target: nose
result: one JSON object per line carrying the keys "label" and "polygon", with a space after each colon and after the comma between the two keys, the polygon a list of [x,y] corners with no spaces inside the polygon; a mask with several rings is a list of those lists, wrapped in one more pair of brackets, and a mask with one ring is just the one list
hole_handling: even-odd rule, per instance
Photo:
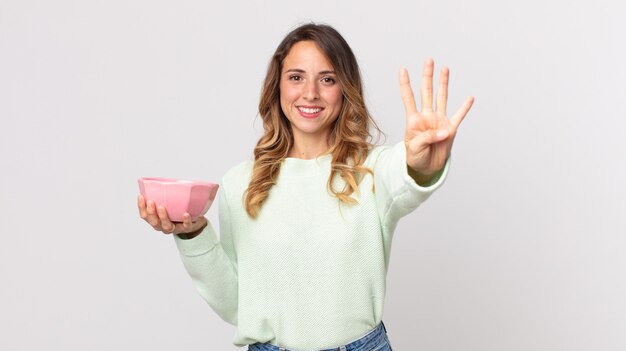
{"label": "nose", "polygon": [[315,100],[319,98],[319,94],[317,82],[315,80],[311,79],[304,85],[303,97],[304,99],[309,100]]}

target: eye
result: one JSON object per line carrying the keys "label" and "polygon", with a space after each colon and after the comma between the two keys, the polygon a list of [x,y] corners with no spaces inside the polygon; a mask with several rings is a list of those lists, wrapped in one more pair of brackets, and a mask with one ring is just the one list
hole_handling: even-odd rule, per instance
{"label": "eye", "polygon": [[330,77],[324,77],[323,79],[322,77],[322,82],[326,84],[331,85],[336,83],[336,80],[334,78]]}
{"label": "eye", "polygon": [[299,75],[292,75],[288,77],[289,80],[296,81],[301,81],[302,79],[303,78]]}

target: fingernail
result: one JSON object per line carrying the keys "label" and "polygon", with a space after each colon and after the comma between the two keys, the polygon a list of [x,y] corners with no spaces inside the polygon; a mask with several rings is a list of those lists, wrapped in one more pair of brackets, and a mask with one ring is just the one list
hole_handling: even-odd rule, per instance
{"label": "fingernail", "polygon": [[446,130],[438,130],[436,133],[437,138],[444,139],[442,138],[446,138],[449,134],[450,133]]}

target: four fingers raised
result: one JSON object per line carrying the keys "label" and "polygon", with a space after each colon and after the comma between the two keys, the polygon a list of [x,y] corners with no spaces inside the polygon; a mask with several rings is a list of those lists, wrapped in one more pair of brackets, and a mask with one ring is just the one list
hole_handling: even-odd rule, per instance
{"label": "four fingers raised", "polygon": [[[419,115],[433,111],[433,83],[434,61],[429,58],[424,62],[421,86],[421,95],[422,111],[418,113],[413,92],[409,78],[408,70],[405,68],[400,69],[399,79],[400,91],[405,111],[408,117],[415,114]],[[439,82],[436,100],[436,111],[437,115],[445,116],[447,112],[448,89],[449,81],[449,68],[443,67],[440,72]],[[467,114],[473,103],[474,98],[470,96],[453,116],[451,120],[452,125],[457,128]]]}

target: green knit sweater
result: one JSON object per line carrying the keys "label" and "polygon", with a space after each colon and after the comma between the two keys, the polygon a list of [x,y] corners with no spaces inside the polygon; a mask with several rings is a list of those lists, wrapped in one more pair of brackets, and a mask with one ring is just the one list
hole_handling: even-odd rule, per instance
{"label": "green knit sweater", "polygon": [[[267,342],[296,350],[312,350],[336,347],[358,338],[374,328],[382,319],[386,287],[386,276],[394,230],[400,218],[411,212],[443,183],[448,169],[448,163],[430,186],[424,187],[417,185],[407,172],[405,144],[401,142],[393,146],[378,146],[371,150],[364,165],[374,171],[374,177],[367,174],[359,185],[360,195],[352,195],[360,202],[356,205],[341,204],[328,190],[327,183],[330,174],[331,156],[327,154],[311,160],[288,158],[282,164],[279,177],[262,207],[257,220],[248,217],[243,204],[243,194],[249,184],[253,162],[246,161],[230,169],[222,178],[219,199],[220,241],[210,223],[201,234],[187,241],[174,236],[184,264],[200,294],[220,317],[237,327],[233,343],[238,346]],[[336,189],[343,189],[343,180],[335,179]]]}

